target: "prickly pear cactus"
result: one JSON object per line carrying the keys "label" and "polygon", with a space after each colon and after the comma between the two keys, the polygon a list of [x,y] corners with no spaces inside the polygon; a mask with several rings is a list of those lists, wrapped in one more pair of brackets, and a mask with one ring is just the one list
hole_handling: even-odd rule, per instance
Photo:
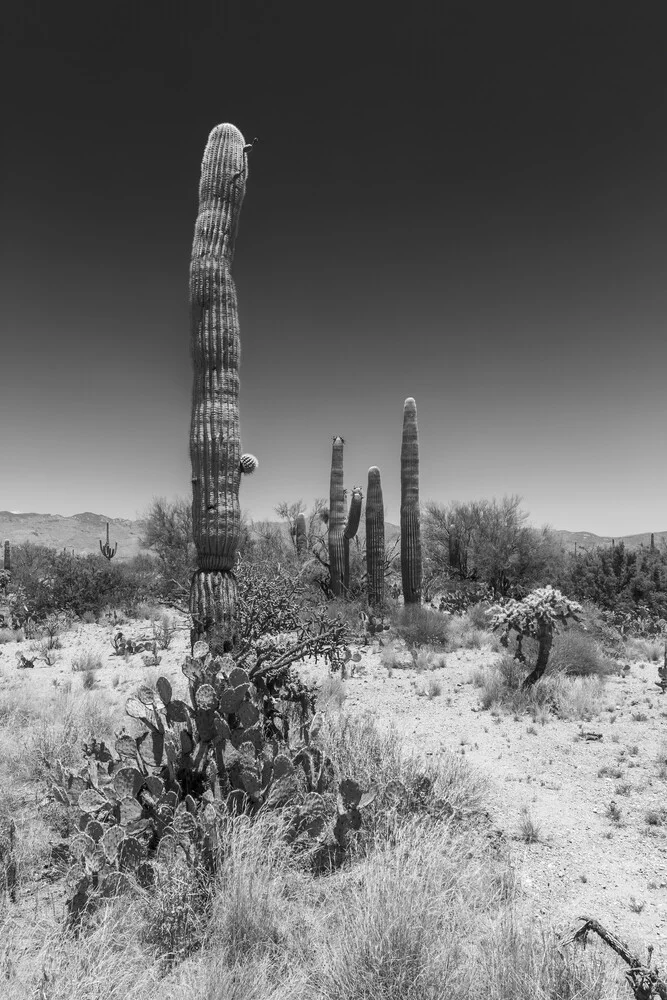
{"label": "prickly pear cactus", "polygon": [[[71,893],[68,905],[71,920],[77,924],[99,898],[128,886],[132,878],[149,887],[155,882],[156,865],[179,861],[212,874],[216,871],[219,821],[228,812],[255,814],[260,808],[281,810],[287,842],[306,850],[317,864],[343,858],[349,830],[357,828],[357,811],[374,797],[337,782],[333,765],[316,742],[323,716],[314,713],[315,693],[270,665],[239,667],[229,654],[214,658],[205,642],[198,640],[182,668],[189,686],[189,702],[176,697],[169,679],[160,676],[154,689],[145,685],[126,703],[126,712],[141,728],[139,736],[118,732],[113,752],[101,741],[84,745],[86,766],[72,772],[56,761],[50,776],[53,799],[74,811],[78,832],[69,843]],[[304,710],[297,733],[292,732],[286,701],[300,702]],[[353,662],[360,656],[345,648],[346,658]]]}
{"label": "prickly pear cactus", "polygon": [[205,638],[217,655],[234,648],[236,638],[234,625],[237,595],[234,567],[240,538],[239,484],[241,472],[252,472],[258,463],[253,456],[241,454],[239,412],[239,379],[240,341],[236,290],[231,271],[240,212],[245,193],[248,146],[239,130],[228,123],[212,129],[203,157],[199,193],[199,211],[195,227],[190,269],[191,349],[194,372],[190,441],[193,501],[193,533],[197,554],[197,568],[191,581],[190,610],[193,619],[192,642]]}
{"label": "prickly pear cactus", "polygon": [[404,407],[401,458],[401,476],[400,537],[402,586],[405,604],[421,603],[422,571],[419,494],[419,454],[417,412],[415,400],[410,397],[405,400]]}
{"label": "prickly pear cactus", "polygon": [[368,470],[368,487],[366,505],[366,551],[368,600],[370,608],[382,608],[384,601],[384,573],[385,549],[384,507],[380,472],[379,468],[374,466]]}

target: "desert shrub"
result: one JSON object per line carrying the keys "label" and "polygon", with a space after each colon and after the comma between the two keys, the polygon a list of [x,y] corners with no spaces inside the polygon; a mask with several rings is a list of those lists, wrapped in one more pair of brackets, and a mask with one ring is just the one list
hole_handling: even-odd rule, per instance
{"label": "desert shrub", "polygon": [[471,615],[470,610],[461,615],[450,616],[448,623],[448,637],[447,646],[449,650],[461,649],[480,649],[486,644],[499,649],[498,638],[489,630],[488,623],[484,628],[475,623],[480,620],[480,615]]}
{"label": "desert shrub", "polygon": [[148,597],[155,585],[154,577],[142,570],[137,570],[133,563],[111,563],[95,555],[77,555],[67,552],[58,552],[41,547],[36,559],[23,562],[22,546],[18,546],[15,560],[17,569],[12,575],[13,584],[21,596],[20,603],[26,606],[32,616],[41,621],[53,614],[67,612],[70,616],[81,617],[87,613],[98,615],[106,605],[132,608],[139,601]]}
{"label": "desert shrub", "polygon": [[604,676],[616,671],[616,664],[605,655],[598,644],[588,634],[573,628],[560,633],[555,637],[549,660],[547,672],[562,672],[569,676],[578,676],[582,677],[595,675]]}
{"label": "desert shrub", "polygon": [[328,674],[322,681],[319,686],[317,696],[317,708],[325,713],[333,708],[340,711],[344,702],[348,696],[344,682],[340,676]]}
{"label": "desert shrub", "polygon": [[430,647],[425,646],[417,650],[414,659],[414,667],[419,672],[436,670],[445,668],[447,665],[447,659],[445,653],[437,651]]}
{"label": "desert shrub", "polygon": [[626,659],[631,660],[636,660],[654,663],[662,662],[664,657],[665,647],[665,643],[654,639],[640,638],[628,638],[625,643],[623,651]]}
{"label": "desert shrub", "polygon": [[177,631],[177,628],[171,616],[166,613],[162,613],[157,620],[152,622],[152,627],[153,637],[160,649],[166,650],[170,648],[174,637]]}
{"label": "desert shrub", "polygon": [[506,654],[493,666],[477,671],[472,680],[480,690],[480,702],[483,709],[501,708],[509,713],[526,714],[541,721],[546,717],[544,713],[565,719],[591,719],[602,709],[604,676],[597,674],[569,678],[565,674],[555,671],[545,674],[539,683],[526,688],[523,683],[525,669],[511,656]]}
{"label": "desert shrub", "polygon": [[430,608],[416,604],[410,605],[397,606],[391,613],[392,626],[409,647],[418,648],[425,645],[429,645],[435,648],[444,649],[447,643],[449,624],[447,616]]}
{"label": "desert shrub", "polygon": [[72,658],[72,670],[75,672],[93,672],[102,668],[103,664],[102,660],[100,656],[88,651]]}

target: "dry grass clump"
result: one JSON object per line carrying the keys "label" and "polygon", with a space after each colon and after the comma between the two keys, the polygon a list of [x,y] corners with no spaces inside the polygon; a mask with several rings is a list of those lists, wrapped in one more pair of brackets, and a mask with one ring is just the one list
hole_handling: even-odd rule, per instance
{"label": "dry grass clump", "polygon": [[511,655],[506,654],[495,665],[473,672],[472,681],[479,688],[482,708],[489,709],[499,707],[516,714],[528,714],[543,721],[545,710],[561,719],[591,719],[603,709],[604,676],[593,674],[581,677],[570,677],[560,672],[548,672],[535,684],[525,689],[521,686],[529,668],[515,660]]}
{"label": "dry grass clump", "polygon": [[344,702],[348,696],[344,681],[338,675],[329,673],[324,677],[319,686],[317,698],[317,706],[318,710],[327,713],[341,710]]}
{"label": "dry grass clump", "polygon": [[103,663],[101,655],[87,651],[73,657],[71,663],[73,672],[80,672],[84,673],[93,672],[102,669]]}
{"label": "dry grass clump", "polygon": [[450,617],[440,612],[421,605],[420,604],[399,606],[392,610],[391,617],[392,624],[398,634],[410,648],[417,648],[427,645],[435,649],[444,650],[448,641]]}
{"label": "dry grass clump", "polygon": [[549,672],[560,672],[572,677],[607,676],[616,672],[617,668],[615,662],[605,655],[599,644],[587,634],[576,629],[568,629],[558,633],[555,637],[547,668]]}
{"label": "dry grass clump", "polygon": [[469,611],[462,615],[451,616],[449,623],[448,649],[452,650],[459,649],[480,649],[485,646],[489,646],[496,651],[500,648],[497,636],[487,628],[483,628],[476,624],[476,616],[471,616]]}
{"label": "dry grass clump", "polygon": [[447,665],[447,657],[444,653],[425,646],[416,651],[414,657],[414,668],[419,672],[431,671],[440,669],[444,669]]}
{"label": "dry grass clump", "polygon": [[664,660],[665,646],[665,642],[656,639],[638,638],[630,638],[626,640],[624,654],[626,660],[631,661],[654,663],[660,663]]}

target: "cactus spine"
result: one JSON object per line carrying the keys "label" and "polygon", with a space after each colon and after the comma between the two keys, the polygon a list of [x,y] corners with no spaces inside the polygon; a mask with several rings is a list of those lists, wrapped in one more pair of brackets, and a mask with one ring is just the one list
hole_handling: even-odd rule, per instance
{"label": "cactus spine", "polygon": [[101,553],[109,562],[113,558],[117,551],[118,543],[112,548],[109,541],[109,524],[107,521],[106,528],[106,542],[103,546],[102,540],[99,541]]}
{"label": "cactus spine", "polygon": [[400,512],[402,585],[405,604],[421,603],[422,570],[419,495],[419,451],[416,401],[409,396],[404,403],[401,457],[401,501]]}
{"label": "cactus spine", "polygon": [[194,370],[190,440],[193,502],[193,532],[198,564],[191,581],[190,610],[193,622],[191,640],[205,639],[214,655],[234,648],[237,587],[234,569],[240,537],[239,487],[241,471],[252,471],[257,463],[252,456],[241,456],[239,409],[239,380],[240,344],[236,289],[231,273],[234,247],[247,178],[247,147],[241,133],[231,124],[221,124],[211,131],[203,157],[199,190],[199,209],[195,227],[190,268],[191,352]]}
{"label": "cactus spine", "polygon": [[4,545],[4,570],[10,573],[11,569],[11,548],[9,540],[5,540]]}
{"label": "cactus spine", "polygon": [[305,512],[301,512],[297,514],[295,525],[295,537],[296,549],[298,556],[304,556],[306,552],[308,544],[306,518]]}
{"label": "cactus spine", "polygon": [[385,553],[384,508],[380,472],[379,468],[374,466],[368,470],[368,485],[366,505],[366,552],[368,599],[369,607],[381,609],[384,603],[384,563]]}
{"label": "cactus spine", "polygon": [[345,544],[344,536],[345,528],[345,500],[343,484],[343,452],[344,440],[339,436],[334,436],[333,440],[331,469],[328,532],[329,564],[331,580],[331,589],[334,596],[340,596],[344,586]]}

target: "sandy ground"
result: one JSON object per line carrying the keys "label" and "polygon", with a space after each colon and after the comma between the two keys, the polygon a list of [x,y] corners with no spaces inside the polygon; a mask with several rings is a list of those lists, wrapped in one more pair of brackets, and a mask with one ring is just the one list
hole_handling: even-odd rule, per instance
{"label": "sandy ground", "polygon": [[[655,945],[654,960],[664,970],[667,954],[667,810],[660,825],[647,825],[646,814],[667,809],[666,782],[659,764],[667,758],[667,701],[655,687],[656,665],[633,663],[629,674],[607,679],[596,716],[586,721],[565,721],[549,716],[545,723],[481,709],[473,675],[479,668],[493,663],[496,655],[488,648],[447,653],[445,667],[424,674],[408,668],[389,671],[382,664],[382,651],[376,646],[361,647],[362,659],[345,683],[347,712],[372,714],[379,728],[396,726],[407,750],[432,758],[449,751],[461,755],[488,778],[493,824],[510,848],[525,901],[537,917],[564,927],[581,915],[593,916],[645,956],[648,944]],[[17,651],[30,656],[30,642],[0,644],[0,701],[37,693],[46,700],[63,687],[77,693],[85,675],[72,669],[72,662],[87,653],[101,657],[94,687],[123,719],[124,700],[140,686],[163,674],[183,693],[186,685],[180,668],[189,644],[186,618],[171,613],[179,627],[168,650],[159,650],[160,666],[145,667],[140,653],[123,660],[112,651],[113,625],[81,625],[62,636],[63,645],[53,666],[37,660],[34,669],[17,669]],[[525,809],[541,835],[536,843],[526,843],[520,834]],[[130,622],[120,625],[126,635],[151,637],[151,622]],[[418,694],[429,678],[440,683],[441,692],[433,698]],[[612,800],[621,808],[620,822],[614,822],[607,813]],[[322,677],[324,668],[303,668],[308,677]],[[586,741],[581,731],[601,734],[601,740]],[[613,775],[599,774],[604,767],[615,770]]]}

